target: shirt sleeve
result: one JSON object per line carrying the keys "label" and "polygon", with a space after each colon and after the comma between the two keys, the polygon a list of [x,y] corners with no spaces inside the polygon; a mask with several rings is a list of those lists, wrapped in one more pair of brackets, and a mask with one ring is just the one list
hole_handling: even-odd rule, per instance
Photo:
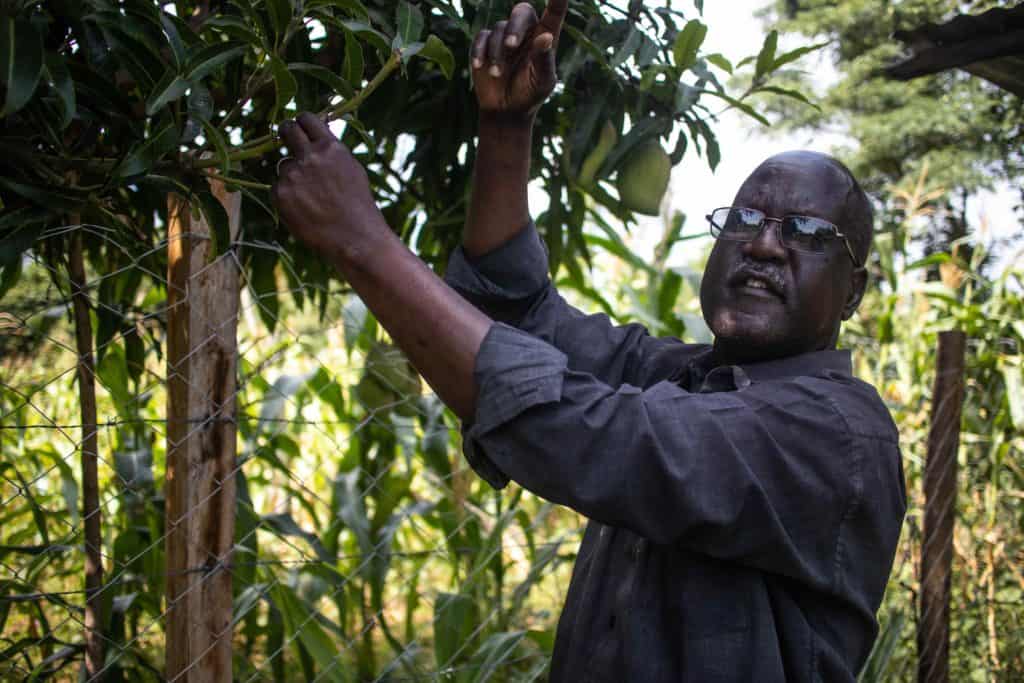
{"label": "shirt sleeve", "polygon": [[532,222],[503,245],[479,258],[470,259],[461,247],[456,248],[449,261],[445,280],[460,294],[494,320],[519,329],[562,351],[570,368],[590,374],[613,386],[625,382],[644,387],[654,378],[665,377],[704,347],[685,344],[678,339],[651,337],[646,328],[638,324],[614,325],[606,314],[586,314],[567,303],[549,280],[547,253]]}
{"label": "shirt sleeve", "polygon": [[[627,384],[614,388],[588,374],[570,369],[563,353],[501,324],[493,326],[477,360],[478,417],[466,434],[466,448],[474,460],[545,498],[570,507],[598,522],[631,530],[657,544],[672,545],[798,579],[820,590],[881,596],[890,566],[881,567],[877,557],[892,558],[906,504],[894,429],[879,400],[873,401],[852,378],[809,377],[759,383],[732,392],[692,393],[665,381],[644,390]],[[853,574],[872,585],[854,589],[845,569],[864,562]]]}

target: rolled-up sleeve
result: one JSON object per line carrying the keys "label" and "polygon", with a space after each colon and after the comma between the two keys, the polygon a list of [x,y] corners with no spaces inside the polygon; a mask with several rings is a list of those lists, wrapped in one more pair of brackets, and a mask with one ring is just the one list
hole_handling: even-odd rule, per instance
{"label": "rolled-up sleeve", "polygon": [[705,347],[684,344],[679,339],[651,337],[644,326],[637,324],[615,325],[606,314],[586,314],[567,303],[552,284],[547,272],[547,254],[534,225],[530,223],[513,238],[496,249],[478,258],[470,259],[460,246],[451,256],[445,278],[449,285],[491,318],[526,332],[563,352],[571,369],[591,374],[614,387],[624,382],[645,387],[654,378],[665,377]]}
{"label": "rolled-up sleeve", "polygon": [[671,544],[800,579],[822,590],[835,589],[846,557],[859,555],[853,551],[894,545],[897,530],[885,522],[902,502],[897,495],[868,507],[860,501],[864,490],[891,493],[902,490],[895,437],[859,434],[849,428],[834,394],[857,389],[823,377],[754,384],[740,391],[697,394],[665,381],[645,390],[626,384],[613,388],[590,375],[568,369],[564,355],[544,343],[505,326],[495,325],[481,349],[476,374],[479,390],[477,418],[465,435],[467,454],[476,469],[494,485],[511,479],[548,500],[569,506],[597,522],[630,529],[657,544]]}
{"label": "rolled-up sleeve", "polygon": [[532,222],[507,242],[481,257],[471,259],[460,245],[452,252],[445,275],[446,282],[465,298],[494,319],[516,326],[540,294],[550,286],[547,254]]}

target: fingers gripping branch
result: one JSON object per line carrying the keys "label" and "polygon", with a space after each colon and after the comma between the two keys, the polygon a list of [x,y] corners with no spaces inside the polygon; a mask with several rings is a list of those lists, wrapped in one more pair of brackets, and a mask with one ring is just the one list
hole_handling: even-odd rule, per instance
{"label": "fingers gripping branch", "polygon": [[508,19],[478,33],[471,48],[474,83],[481,111],[513,115],[531,115],[550,94],[557,80],[555,65],[555,51],[567,11],[568,0],[551,0],[539,19],[532,5],[522,1],[514,7]]}

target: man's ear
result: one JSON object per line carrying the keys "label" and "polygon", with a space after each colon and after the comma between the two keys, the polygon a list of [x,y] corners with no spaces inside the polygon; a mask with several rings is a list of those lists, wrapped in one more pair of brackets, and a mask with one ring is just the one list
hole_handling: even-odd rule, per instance
{"label": "man's ear", "polygon": [[844,321],[849,319],[857,309],[862,299],[866,289],[867,281],[867,269],[863,267],[855,268],[851,274],[851,289],[844,306],[842,317]]}

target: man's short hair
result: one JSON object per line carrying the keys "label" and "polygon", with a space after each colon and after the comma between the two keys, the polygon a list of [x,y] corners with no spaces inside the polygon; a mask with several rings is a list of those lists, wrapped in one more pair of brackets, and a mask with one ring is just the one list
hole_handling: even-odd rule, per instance
{"label": "man's short hair", "polygon": [[874,209],[870,199],[850,170],[842,162],[829,155],[828,159],[848,180],[850,185],[841,214],[843,220],[839,230],[847,235],[854,252],[861,264],[866,263],[873,238],[874,226]]}

